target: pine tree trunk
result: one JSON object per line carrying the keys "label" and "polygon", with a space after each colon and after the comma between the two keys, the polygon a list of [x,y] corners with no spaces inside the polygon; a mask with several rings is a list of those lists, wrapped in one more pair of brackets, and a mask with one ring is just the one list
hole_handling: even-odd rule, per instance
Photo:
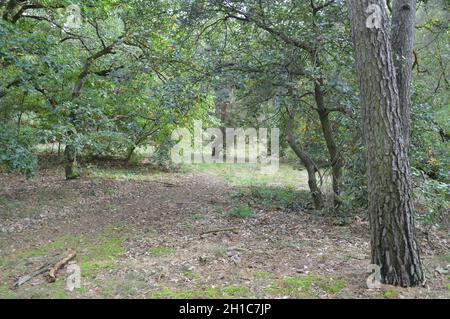
{"label": "pine tree trunk", "polygon": [[[418,248],[415,237],[414,214],[410,176],[410,167],[404,134],[401,108],[392,48],[388,32],[389,26],[384,0],[349,0],[349,12],[352,23],[360,85],[360,95],[363,117],[363,125],[368,171],[369,212],[371,239],[371,262],[380,266],[382,281],[387,284],[406,286],[420,285],[424,279]],[[380,15],[380,24],[376,27],[368,27],[365,22],[374,10],[366,11],[371,4],[375,4]]]}
{"label": "pine tree trunk", "polygon": [[403,134],[405,139],[405,145],[409,148],[410,132],[411,104],[411,85],[413,62],[414,41],[416,8],[416,0],[396,0],[393,5],[392,14],[392,27],[391,40],[394,56],[394,63],[396,70],[396,74],[399,97],[400,109],[402,117]]}

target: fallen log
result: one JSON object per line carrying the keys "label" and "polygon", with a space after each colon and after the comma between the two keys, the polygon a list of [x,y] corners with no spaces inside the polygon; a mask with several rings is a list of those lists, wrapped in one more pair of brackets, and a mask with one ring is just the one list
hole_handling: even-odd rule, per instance
{"label": "fallen log", "polygon": [[56,280],[56,275],[58,271],[62,268],[71,260],[76,256],[76,253],[74,252],[72,253],[71,253],[64,258],[58,262],[51,268],[47,277],[47,281],[50,282],[55,282]]}

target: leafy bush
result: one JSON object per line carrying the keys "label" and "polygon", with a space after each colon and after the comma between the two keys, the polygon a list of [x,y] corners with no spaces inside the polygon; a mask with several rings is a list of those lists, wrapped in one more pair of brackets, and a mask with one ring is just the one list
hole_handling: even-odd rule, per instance
{"label": "leafy bush", "polygon": [[418,219],[422,221],[424,224],[431,225],[437,224],[444,215],[450,208],[450,184],[441,182],[428,178],[420,171],[416,169],[413,169],[414,185],[415,190],[414,195],[419,203],[425,206],[426,210],[425,214],[418,215]]}
{"label": "leafy bush", "polygon": [[412,166],[417,168],[424,172],[431,178],[441,182],[449,181],[450,176],[448,168],[450,166],[450,149],[448,146],[448,141],[443,140],[440,134],[444,134],[448,129],[448,125],[444,125],[437,123],[433,118],[434,113],[430,105],[426,104],[418,104],[413,107],[412,112],[412,123],[411,150],[410,154]]}
{"label": "leafy bush", "polygon": [[118,157],[122,158],[126,155],[128,150],[132,143],[126,135],[122,133],[111,131],[102,131],[89,134],[87,144],[84,150],[86,154],[95,157],[103,158],[108,157]]}
{"label": "leafy bush", "polygon": [[2,123],[0,126],[0,166],[3,166],[8,171],[18,172],[27,176],[27,177],[31,177],[37,169],[37,158],[33,152],[34,138],[34,133],[32,129],[19,129],[8,123]]}

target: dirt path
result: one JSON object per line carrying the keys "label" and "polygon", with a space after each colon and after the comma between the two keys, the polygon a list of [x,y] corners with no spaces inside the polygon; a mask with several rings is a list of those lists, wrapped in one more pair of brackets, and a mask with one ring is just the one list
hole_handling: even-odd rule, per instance
{"label": "dirt path", "polygon": [[[436,232],[429,243],[422,238],[423,257],[428,277],[428,284],[425,288],[405,289],[385,287],[381,290],[368,290],[366,286],[366,269],[369,263],[368,224],[358,218],[345,226],[338,226],[334,218],[321,216],[311,211],[291,212],[257,207],[255,217],[243,219],[226,216],[229,210],[239,204],[230,194],[235,190],[219,177],[205,173],[165,174],[146,173],[116,178],[86,178],[68,182],[64,180],[60,169],[41,170],[35,179],[28,181],[14,175],[1,174],[0,179],[0,272],[0,297],[18,297],[95,298],[99,297],[148,298],[228,297],[355,298],[449,297],[447,267],[449,263],[445,236]],[[51,256],[64,253],[70,249],[78,251],[77,262],[82,268],[82,288],[69,293],[64,288],[66,274],[62,272],[56,284],[48,284],[41,275],[17,290],[10,290],[11,284],[18,276],[38,268]]]}

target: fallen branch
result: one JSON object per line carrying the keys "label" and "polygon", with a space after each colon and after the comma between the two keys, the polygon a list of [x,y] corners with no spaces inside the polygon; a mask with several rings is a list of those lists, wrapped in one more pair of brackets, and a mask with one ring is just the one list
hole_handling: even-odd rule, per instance
{"label": "fallen branch", "polygon": [[33,278],[37,276],[50,270],[51,269],[53,264],[51,263],[50,263],[43,266],[37,270],[30,273],[26,275],[21,277],[15,282],[13,286],[14,288],[18,288]]}
{"label": "fallen branch", "polygon": [[235,233],[237,232],[237,228],[224,228],[222,229],[216,229],[205,231],[201,233],[200,232],[200,236],[207,234],[213,233],[224,232],[230,231]]}
{"label": "fallen branch", "polygon": [[178,185],[172,183],[160,181],[152,180],[147,180],[144,182],[152,183],[156,183],[161,184],[167,187],[177,187]]}
{"label": "fallen branch", "polygon": [[47,277],[48,282],[55,282],[56,280],[56,275],[58,271],[62,268],[71,260],[76,256],[76,253],[74,252],[72,253],[71,253],[54,265],[55,266],[51,268]]}

